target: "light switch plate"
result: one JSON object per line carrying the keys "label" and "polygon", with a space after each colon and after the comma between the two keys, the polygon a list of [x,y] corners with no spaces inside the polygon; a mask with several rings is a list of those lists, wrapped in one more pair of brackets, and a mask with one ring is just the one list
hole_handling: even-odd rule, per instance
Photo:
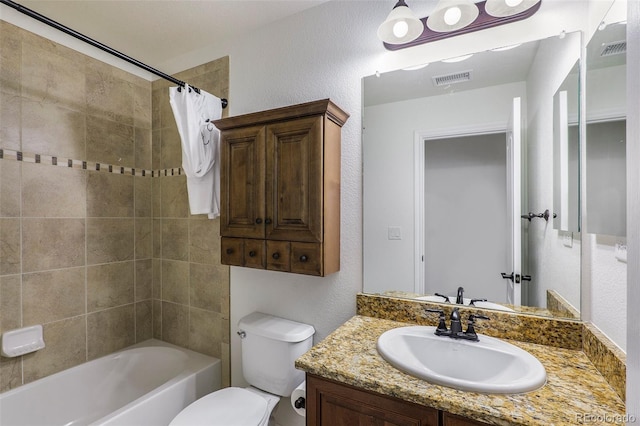
{"label": "light switch plate", "polygon": [[389,226],[388,229],[388,239],[391,240],[401,240],[402,238],[401,231],[401,227],[399,226]]}
{"label": "light switch plate", "polygon": [[572,248],[573,246],[573,234],[570,232],[566,233],[565,232],[562,236],[562,242],[565,247]]}
{"label": "light switch plate", "polygon": [[627,246],[624,244],[620,243],[616,243],[615,246],[614,253],[617,260],[622,262],[627,263]]}

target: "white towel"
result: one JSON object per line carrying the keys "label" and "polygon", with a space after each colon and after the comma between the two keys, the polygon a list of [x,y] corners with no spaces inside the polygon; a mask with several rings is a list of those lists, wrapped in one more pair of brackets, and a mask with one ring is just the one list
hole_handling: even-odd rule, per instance
{"label": "white towel", "polygon": [[182,167],[187,178],[187,189],[191,214],[207,214],[210,219],[219,216],[220,180],[220,143],[219,132],[210,121],[221,118],[222,110],[221,99],[202,90],[198,93],[186,84],[184,88],[173,87],[169,89],[170,104],[175,118],[182,145]]}

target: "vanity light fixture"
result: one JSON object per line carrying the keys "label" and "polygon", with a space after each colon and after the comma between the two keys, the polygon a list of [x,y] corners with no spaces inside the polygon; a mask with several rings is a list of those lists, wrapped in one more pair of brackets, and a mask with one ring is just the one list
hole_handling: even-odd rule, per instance
{"label": "vanity light fixture", "polygon": [[458,30],[467,26],[476,20],[479,14],[479,10],[475,3],[470,0],[440,0],[435,9],[427,19],[426,24],[429,29],[436,32],[449,32]]}
{"label": "vanity light fixture", "polygon": [[485,9],[488,14],[495,17],[508,17],[525,11],[536,5],[541,0],[486,0]]}
{"label": "vanity light fixture", "polygon": [[401,44],[413,41],[421,35],[424,29],[424,24],[408,7],[404,0],[399,0],[387,17],[385,21],[378,27],[377,34],[379,39],[388,44]]}
{"label": "vanity light fixture", "polygon": [[[414,26],[413,21],[406,20],[407,41],[402,41],[393,34],[394,26],[403,19],[408,10],[412,17],[416,17],[408,8],[403,0],[399,0],[396,6],[387,19],[378,29],[378,37],[383,41],[384,47],[388,50],[394,51],[456,36],[520,21],[533,16],[540,8],[542,0],[486,0],[475,3],[471,0],[440,0],[431,16],[419,19],[422,26],[419,35],[408,36]],[[496,14],[500,11],[500,4],[510,5],[510,14],[503,16],[494,16],[487,12],[491,2],[499,4],[491,6]],[[404,24],[398,24],[398,30],[405,28]],[[420,28],[416,24],[414,28]],[[396,12],[396,8],[401,10]]]}

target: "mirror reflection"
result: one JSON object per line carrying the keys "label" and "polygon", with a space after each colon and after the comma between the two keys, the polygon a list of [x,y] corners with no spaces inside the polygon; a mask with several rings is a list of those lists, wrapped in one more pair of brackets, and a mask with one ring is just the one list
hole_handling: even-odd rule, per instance
{"label": "mirror reflection", "polygon": [[432,63],[420,69],[400,70],[363,78],[364,292],[394,296],[420,298],[440,303],[472,303],[480,307],[579,318],[580,294],[580,235],[553,230],[553,98],[579,59],[581,34],[574,33],[501,49],[478,53],[465,60]]}
{"label": "mirror reflection", "polygon": [[586,131],[586,231],[590,233],[626,237],[626,52],[626,22],[602,24],[589,42],[587,48],[587,73],[586,84],[587,88]]}

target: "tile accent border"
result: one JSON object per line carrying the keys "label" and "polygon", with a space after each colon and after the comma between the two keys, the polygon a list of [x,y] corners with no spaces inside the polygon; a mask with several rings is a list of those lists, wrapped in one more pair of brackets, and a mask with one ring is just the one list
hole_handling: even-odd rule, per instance
{"label": "tile accent border", "polygon": [[127,175],[149,177],[172,176],[179,176],[184,175],[183,171],[181,167],[176,168],[152,170],[128,167],[103,163],[72,159],[55,156],[37,154],[0,148],[0,160],[9,160],[53,166],[96,171]]}

